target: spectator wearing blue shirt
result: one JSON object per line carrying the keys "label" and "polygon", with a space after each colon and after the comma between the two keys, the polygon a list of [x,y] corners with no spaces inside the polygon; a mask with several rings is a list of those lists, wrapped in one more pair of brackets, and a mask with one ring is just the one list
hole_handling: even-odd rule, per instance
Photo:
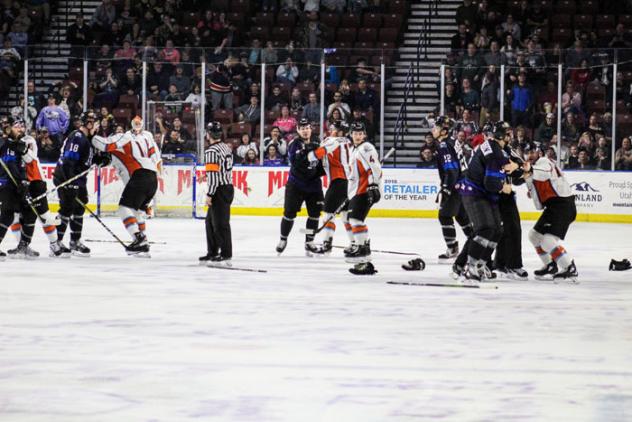
{"label": "spectator wearing blue shirt", "polygon": [[511,112],[512,126],[515,127],[521,125],[529,127],[530,125],[530,115],[534,100],[533,92],[526,82],[526,73],[520,73],[518,77],[518,82],[512,89],[507,92],[510,97],[511,103]]}
{"label": "spectator wearing blue shirt", "polygon": [[263,162],[263,166],[281,166],[285,164],[283,158],[280,154],[275,144],[269,144],[266,150],[266,156]]}
{"label": "spectator wearing blue shirt", "polygon": [[69,126],[69,116],[62,108],[56,105],[56,99],[54,95],[50,95],[48,98],[48,105],[41,110],[36,121],[36,129],[39,130],[45,127],[48,129],[51,137],[57,141],[61,142]]}

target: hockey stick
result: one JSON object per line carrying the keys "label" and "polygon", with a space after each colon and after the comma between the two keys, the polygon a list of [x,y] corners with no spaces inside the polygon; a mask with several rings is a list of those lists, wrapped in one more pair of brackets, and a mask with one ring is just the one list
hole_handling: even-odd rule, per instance
{"label": "hockey stick", "polygon": [[249,272],[263,273],[267,273],[267,270],[255,269],[250,268],[232,267],[217,265],[208,265],[207,263],[207,268],[220,269]]}
{"label": "hockey stick", "polygon": [[91,171],[97,164],[93,164],[91,167],[77,175],[52,188],[52,189],[36,197],[29,200],[30,203],[34,203],[64,187],[74,181],[82,177]]}
{"label": "hockey stick", "polygon": [[[420,256],[420,254],[416,253],[412,253],[395,251],[385,250],[381,250],[371,249],[371,252],[387,254],[403,255],[408,256]],[[341,249],[345,249],[347,247],[334,245],[333,248]]]}
{"label": "hockey stick", "polygon": [[[16,180],[8,167],[4,161],[0,158],[0,164],[11,180],[17,189],[19,189],[19,186]],[[29,206],[32,211],[39,219],[42,223],[43,224],[48,225],[48,223],[46,219],[39,214],[31,202],[27,200],[26,202],[27,202]]]}
{"label": "hockey stick", "polygon": [[[98,243],[119,243],[114,240],[91,239],[85,239],[85,242]],[[168,242],[156,241],[148,241],[149,244],[153,244],[166,245],[167,243]]]}
{"label": "hockey stick", "polygon": [[90,215],[96,219],[114,239],[119,243],[120,243],[126,250],[128,245],[123,242],[100,218],[97,214],[92,211],[89,207],[76,197],[75,196],[75,201],[81,205],[86,210],[90,213]]}
{"label": "hockey stick", "polygon": [[394,285],[419,286],[441,287],[458,288],[484,289],[498,289],[498,286],[490,284],[468,284],[446,283],[417,282],[391,281],[387,281],[387,284]]}

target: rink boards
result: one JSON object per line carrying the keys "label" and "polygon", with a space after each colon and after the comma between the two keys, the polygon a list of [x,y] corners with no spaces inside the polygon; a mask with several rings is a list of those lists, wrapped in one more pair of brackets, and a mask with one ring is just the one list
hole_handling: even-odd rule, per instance
{"label": "rink boards", "polygon": [[[566,175],[576,196],[578,211],[578,221],[603,222],[621,222],[632,223],[632,172],[568,171]],[[382,199],[371,212],[371,216],[380,217],[432,218],[437,216],[438,205],[436,201],[439,185],[437,170],[429,169],[384,168]],[[233,215],[281,215],[284,198],[284,190],[289,174],[288,167],[236,167],[233,171],[233,183],[235,187],[235,199],[233,205]],[[206,190],[206,177],[203,166],[166,165],[160,177],[156,203],[158,213],[168,214],[191,215],[197,202],[198,215],[203,214],[202,206]],[[93,171],[89,176],[88,185],[91,205],[103,212],[116,211],[123,185],[112,167]],[[515,187],[518,204],[523,219],[535,219],[539,215],[527,193],[526,186]],[[44,164],[43,169],[44,176],[51,187],[54,166]],[[49,199],[55,211],[57,198],[53,193]],[[328,182],[325,177],[322,187],[327,188]]]}

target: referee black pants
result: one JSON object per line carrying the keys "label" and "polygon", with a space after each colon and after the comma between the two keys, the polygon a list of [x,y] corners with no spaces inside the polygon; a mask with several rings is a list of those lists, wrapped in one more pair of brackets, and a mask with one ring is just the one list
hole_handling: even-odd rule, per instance
{"label": "referee black pants", "polygon": [[232,258],[232,239],[230,223],[230,209],[234,196],[234,190],[233,185],[227,184],[218,187],[212,198],[212,204],[208,209],[205,221],[207,244],[207,251],[209,255],[214,256],[220,255],[225,258]]}
{"label": "referee black pants", "polygon": [[498,269],[502,268],[513,269],[518,269],[523,267],[521,245],[521,224],[519,212],[516,204],[515,195],[513,193],[509,195],[505,194],[500,194],[498,203],[503,229],[496,251],[494,261],[494,268]]}

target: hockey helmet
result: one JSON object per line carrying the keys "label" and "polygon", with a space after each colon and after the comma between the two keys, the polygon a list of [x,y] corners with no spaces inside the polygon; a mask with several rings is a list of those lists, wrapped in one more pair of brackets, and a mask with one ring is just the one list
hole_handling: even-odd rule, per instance
{"label": "hockey helmet", "polygon": [[342,121],[337,121],[332,124],[333,128],[338,132],[343,135],[343,136],[349,132],[349,126],[346,122]]}
{"label": "hockey helmet", "polygon": [[351,125],[351,132],[360,132],[364,133],[366,132],[366,128],[364,123],[362,122],[353,122]]}
{"label": "hockey helmet", "polygon": [[133,130],[143,130],[144,126],[143,118],[138,115],[134,117],[131,122],[131,126]]}
{"label": "hockey helmet", "polygon": [[437,117],[434,122],[434,127],[439,127],[448,131],[452,131],[454,124],[454,120],[447,116],[443,115],[442,115],[438,117]]}
{"label": "hockey helmet", "polygon": [[221,123],[217,121],[214,121],[207,124],[206,131],[213,139],[221,139],[223,133]]}
{"label": "hockey helmet", "polygon": [[92,111],[87,111],[83,113],[80,116],[79,120],[81,121],[81,125],[85,126],[90,122],[94,123],[97,119],[97,118],[96,114]]}
{"label": "hockey helmet", "polygon": [[492,134],[493,138],[497,140],[504,140],[505,136],[510,132],[511,127],[507,122],[503,121],[498,121],[500,122],[495,123],[493,127]]}
{"label": "hockey helmet", "polygon": [[491,121],[487,121],[483,126],[481,130],[482,133],[487,135],[493,133],[494,127],[494,123]]}
{"label": "hockey helmet", "polygon": [[310,123],[310,121],[306,118],[301,118],[298,123],[297,127],[300,128],[302,127],[311,126]]}

